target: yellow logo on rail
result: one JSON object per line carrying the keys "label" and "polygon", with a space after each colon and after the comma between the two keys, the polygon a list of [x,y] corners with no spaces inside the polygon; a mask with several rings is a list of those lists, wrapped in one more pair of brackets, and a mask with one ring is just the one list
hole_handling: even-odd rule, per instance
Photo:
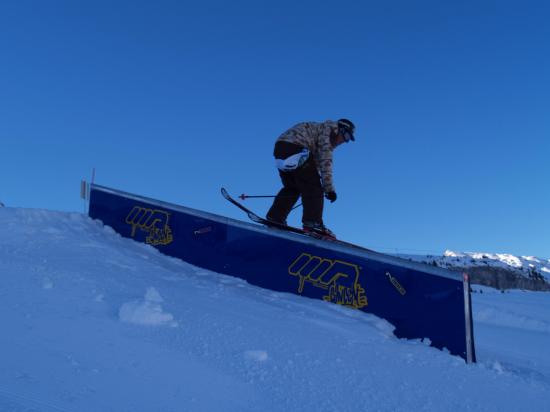
{"label": "yellow logo on rail", "polygon": [[170,213],[160,210],[135,206],[126,217],[126,223],[132,226],[132,232],[131,236],[134,237],[135,233],[138,228],[148,234],[146,238],[145,243],[153,245],[167,245],[173,241],[172,231],[169,224]]}
{"label": "yellow logo on rail", "polygon": [[306,253],[302,253],[288,268],[289,274],[299,278],[298,293],[302,293],[306,282],[310,283],[312,286],[326,290],[327,294],[323,296],[323,300],[359,309],[368,305],[368,301],[365,293],[365,289],[359,283],[360,270],[357,265],[337,260],[326,259]]}

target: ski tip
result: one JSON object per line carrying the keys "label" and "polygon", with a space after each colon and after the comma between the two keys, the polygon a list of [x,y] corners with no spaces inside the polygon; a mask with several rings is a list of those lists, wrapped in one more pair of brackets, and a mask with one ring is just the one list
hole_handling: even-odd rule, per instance
{"label": "ski tip", "polygon": [[229,195],[227,191],[223,186],[221,189],[221,194],[225,197],[227,198]]}

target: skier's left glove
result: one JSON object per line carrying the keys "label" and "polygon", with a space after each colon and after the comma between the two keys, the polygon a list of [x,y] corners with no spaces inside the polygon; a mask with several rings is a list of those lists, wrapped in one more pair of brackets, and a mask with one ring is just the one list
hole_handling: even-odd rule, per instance
{"label": "skier's left glove", "polygon": [[332,191],[330,192],[325,193],[325,198],[329,200],[332,203],[336,201],[337,197],[337,196],[336,192]]}

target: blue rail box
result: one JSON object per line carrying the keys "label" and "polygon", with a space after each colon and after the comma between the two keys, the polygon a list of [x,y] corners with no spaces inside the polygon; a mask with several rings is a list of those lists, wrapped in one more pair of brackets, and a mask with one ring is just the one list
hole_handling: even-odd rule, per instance
{"label": "blue rail box", "polygon": [[467,275],[360,248],[310,237],[237,220],[96,185],[91,185],[90,192],[89,217],[100,220],[123,236],[152,245],[164,253],[209,270],[242,278],[251,284],[276,291],[292,293],[343,305],[373,314],[385,319],[395,326],[394,334],[398,337],[412,339],[428,338],[433,346],[462,357],[468,362],[475,362],[470,289]]}

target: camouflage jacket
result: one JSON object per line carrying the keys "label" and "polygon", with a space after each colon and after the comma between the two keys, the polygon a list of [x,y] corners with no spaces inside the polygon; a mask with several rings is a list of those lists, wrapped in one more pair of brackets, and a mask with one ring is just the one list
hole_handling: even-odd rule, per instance
{"label": "camouflage jacket", "polygon": [[330,139],[331,134],[336,132],[338,127],[337,122],[331,121],[320,122],[306,122],[297,124],[282,134],[277,141],[284,141],[298,145],[307,148],[313,156],[322,179],[323,188],[325,192],[335,191],[335,187],[333,181],[333,149]]}

